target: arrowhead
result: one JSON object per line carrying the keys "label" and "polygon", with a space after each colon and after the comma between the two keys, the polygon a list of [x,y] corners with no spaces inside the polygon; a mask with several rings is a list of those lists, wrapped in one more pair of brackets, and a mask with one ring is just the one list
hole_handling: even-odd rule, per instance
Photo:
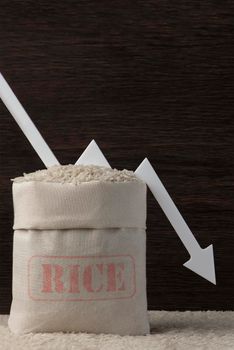
{"label": "arrowhead", "polygon": [[213,245],[211,245],[204,249],[201,248],[191,255],[191,256],[190,260],[185,263],[184,266],[207,280],[212,283],[216,285],[216,281],[215,268],[214,262]]}

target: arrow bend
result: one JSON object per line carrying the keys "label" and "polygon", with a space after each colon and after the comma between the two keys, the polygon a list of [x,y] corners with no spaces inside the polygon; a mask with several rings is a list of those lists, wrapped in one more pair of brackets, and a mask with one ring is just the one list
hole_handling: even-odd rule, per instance
{"label": "arrow bend", "polygon": [[[201,248],[164,186],[147,158],[146,157],[135,171],[136,176],[146,183],[167,217],[173,227],[190,255],[190,259],[184,264],[184,266],[216,285],[216,280],[213,249],[213,246],[211,245],[204,249]],[[0,97],[36,151],[46,167],[59,163],[51,150],[22,106],[4,78],[0,72]],[[93,139],[75,164],[91,164],[110,167],[110,165],[95,141]]]}

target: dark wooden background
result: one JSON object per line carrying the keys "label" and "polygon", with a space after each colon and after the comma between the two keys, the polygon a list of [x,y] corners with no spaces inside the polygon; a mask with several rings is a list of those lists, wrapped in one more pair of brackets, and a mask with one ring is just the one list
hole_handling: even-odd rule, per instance
{"label": "dark wooden background", "polygon": [[[91,0],[67,1],[0,0],[0,69],[62,164],[73,163],[93,138],[97,141],[113,167],[135,169],[145,156],[149,158],[175,201],[202,247],[214,244],[217,279],[217,287],[182,266],[189,258],[188,254],[152,196],[149,193],[147,259],[148,299],[149,309],[185,310],[214,309],[220,310],[225,309],[234,310],[234,269],[233,176],[234,76],[234,1],[173,1],[169,0],[149,1],[97,1]],[[3,104],[0,102],[0,313],[8,313],[11,300],[12,226],[13,217],[10,178],[42,168],[43,165]]]}

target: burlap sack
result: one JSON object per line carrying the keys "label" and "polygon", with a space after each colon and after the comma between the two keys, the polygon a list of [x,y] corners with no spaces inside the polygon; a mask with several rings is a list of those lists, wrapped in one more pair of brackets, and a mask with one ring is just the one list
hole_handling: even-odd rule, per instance
{"label": "burlap sack", "polygon": [[78,185],[31,181],[13,184],[14,214],[13,283],[13,298],[9,320],[9,327],[13,333],[70,331],[138,335],[149,333],[147,314],[145,264],[146,236],[145,232],[146,216],[146,185],[140,182],[112,183],[91,182]]}

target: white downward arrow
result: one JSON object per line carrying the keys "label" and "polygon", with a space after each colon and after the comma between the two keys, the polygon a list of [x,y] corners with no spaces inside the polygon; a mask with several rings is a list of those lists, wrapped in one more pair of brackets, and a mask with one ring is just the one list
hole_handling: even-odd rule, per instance
{"label": "white downward arrow", "polygon": [[190,259],[183,265],[186,267],[216,285],[215,267],[214,263],[213,246],[211,245],[204,249],[201,248],[173,201],[152,166],[147,157],[139,166],[136,170],[135,174],[146,183],[159,204],[167,217],[190,255]]}
{"label": "white downward arrow", "polygon": [[[213,246],[211,245],[204,249],[201,248],[165,188],[147,158],[146,158],[135,171],[136,176],[143,180],[148,186],[180,238],[190,255],[190,260],[185,263],[184,266],[216,285],[215,267],[214,265]],[[47,167],[59,163],[41,135],[4,78],[0,72],[0,97],[24,133],[43,162]],[[91,164],[110,167],[108,162],[94,140],[93,139],[86,149],[75,164]]]}

